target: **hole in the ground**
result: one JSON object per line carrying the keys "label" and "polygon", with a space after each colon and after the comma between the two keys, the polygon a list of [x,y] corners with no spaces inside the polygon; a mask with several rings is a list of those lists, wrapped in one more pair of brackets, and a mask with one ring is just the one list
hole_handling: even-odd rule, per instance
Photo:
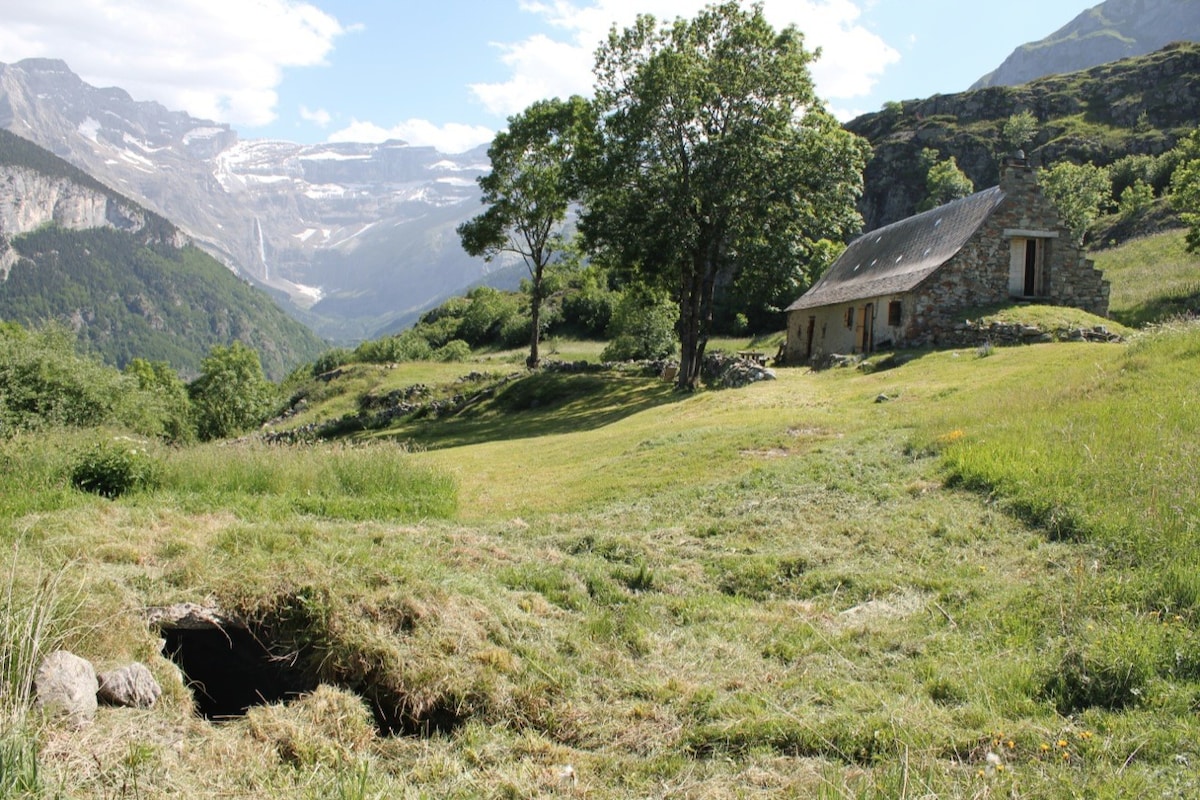
{"label": "hole in the ground", "polygon": [[[277,654],[287,649],[271,642],[265,631],[255,632],[239,625],[227,623],[223,624],[161,626],[161,633],[165,641],[164,652],[182,671],[185,683],[191,689],[198,712],[207,719],[215,721],[243,716],[252,706],[288,701],[316,689],[319,681],[306,664],[303,653]],[[370,707],[380,734],[386,736],[427,736],[451,733],[466,721],[467,714],[449,699],[424,704],[415,711],[411,697],[369,676],[351,681],[329,681],[362,695]]]}
{"label": "hole in the ground", "polygon": [[252,632],[243,627],[212,627],[200,628],[164,628],[165,652],[181,669],[194,697],[197,709],[204,717],[214,720],[244,715],[252,706],[289,700],[316,689],[317,681],[300,667],[300,658],[277,656]]}
{"label": "hole in the ground", "polygon": [[383,692],[375,688],[369,688],[365,691],[360,687],[354,687],[369,701],[380,735],[393,736],[429,736],[449,734],[466,722],[465,716],[447,703],[436,705],[416,714],[404,710],[402,700],[389,692]]}

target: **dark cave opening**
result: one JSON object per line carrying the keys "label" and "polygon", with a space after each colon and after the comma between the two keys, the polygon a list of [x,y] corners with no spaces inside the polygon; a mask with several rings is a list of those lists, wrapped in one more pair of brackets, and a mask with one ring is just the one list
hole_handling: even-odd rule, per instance
{"label": "dark cave opening", "polygon": [[[256,632],[240,626],[228,625],[161,627],[161,633],[165,641],[164,652],[180,669],[200,715],[215,722],[244,716],[253,706],[289,701],[315,690],[321,681],[304,665],[310,661],[294,649],[281,656],[285,649],[272,643],[265,632]],[[466,716],[450,702],[435,705],[414,716],[404,693],[384,688],[385,681],[373,681],[369,678],[354,682],[335,683],[360,695],[366,701],[381,736],[429,736],[449,734],[466,721]]]}
{"label": "dark cave opening", "polygon": [[251,631],[245,628],[212,626],[201,628],[164,628],[162,632],[165,642],[164,653],[179,666],[193,695],[198,712],[208,720],[219,720],[242,716],[253,706],[290,700],[316,689],[317,679],[300,667],[300,659],[296,653],[285,656],[276,655]]}

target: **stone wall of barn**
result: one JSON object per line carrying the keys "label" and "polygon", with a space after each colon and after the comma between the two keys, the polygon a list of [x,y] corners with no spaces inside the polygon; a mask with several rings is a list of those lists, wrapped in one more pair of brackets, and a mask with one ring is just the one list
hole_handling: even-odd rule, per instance
{"label": "stone wall of barn", "polygon": [[[1004,166],[1000,185],[1006,198],[957,255],[914,290],[911,296],[912,313],[902,340],[906,346],[943,343],[957,324],[961,325],[963,312],[972,308],[1009,303],[1016,300],[1075,307],[1107,317],[1110,285],[1062,225],[1056,209],[1038,188],[1035,171],[1023,160],[1009,159]],[[1040,267],[1045,273],[1045,281],[1036,296],[1018,297],[1010,287],[1013,239],[1032,239],[1041,241]]]}

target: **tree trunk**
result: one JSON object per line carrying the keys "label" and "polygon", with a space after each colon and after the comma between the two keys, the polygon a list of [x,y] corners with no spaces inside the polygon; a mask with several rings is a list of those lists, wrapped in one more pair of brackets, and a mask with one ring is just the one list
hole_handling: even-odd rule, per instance
{"label": "tree trunk", "polygon": [[530,348],[530,353],[526,360],[527,368],[533,370],[540,366],[539,346],[540,338],[540,313],[542,281],[544,266],[539,264],[534,271],[531,290],[531,320],[532,326]]}
{"label": "tree trunk", "polygon": [[676,389],[691,391],[698,388],[708,336],[711,330],[716,275],[721,253],[722,244],[719,225],[708,229],[708,242],[694,253],[690,267],[681,277],[679,334],[681,347],[680,366]]}
{"label": "tree trunk", "polygon": [[694,262],[691,269],[684,270],[681,278],[680,299],[679,334],[681,351],[679,372],[677,378],[676,389],[683,391],[693,391],[698,388],[703,347],[701,318],[703,290],[703,274]]}

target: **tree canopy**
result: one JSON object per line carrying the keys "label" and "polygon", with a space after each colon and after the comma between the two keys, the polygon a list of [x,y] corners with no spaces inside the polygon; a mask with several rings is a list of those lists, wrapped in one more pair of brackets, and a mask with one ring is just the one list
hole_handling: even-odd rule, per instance
{"label": "tree canopy", "polygon": [[479,179],[483,202],[489,206],[485,212],[461,225],[458,230],[464,248],[469,254],[491,259],[502,253],[514,253],[522,258],[529,272],[532,327],[528,365],[532,368],[539,364],[538,346],[541,333],[540,313],[545,269],[562,246],[563,231],[573,193],[572,165],[577,145],[589,129],[590,105],[579,96],[565,101],[556,99],[537,102],[519,114],[509,118],[509,128],[496,136],[488,151],[492,170]]}
{"label": "tree canopy", "polygon": [[[614,28],[596,56],[599,156],[590,161],[584,187],[585,211],[580,224],[591,252],[633,269],[641,280],[670,290],[678,302],[677,332],[681,343],[679,388],[695,387],[711,325],[716,287],[775,275],[794,276],[817,252],[823,264],[828,241],[839,242],[862,223],[853,205],[860,192],[867,144],[841,128],[816,99],[808,66],[816,55],[804,48],[801,34],[792,26],[778,33],[766,21],[760,4],[747,9],[734,2],[703,9],[695,18],[662,25],[646,14],[622,32]],[[803,273],[797,283],[808,283],[816,276]]]}
{"label": "tree canopy", "polygon": [[1047,197],[1055,204],[1064,225],[1078,242],[1082,242],[1087,230],[1100,215],[1111,196],[1111,179],[1107,170],[1089,163],[1080,165],[1062,160],[1048,170],[1039,170],[1039,180]]}

